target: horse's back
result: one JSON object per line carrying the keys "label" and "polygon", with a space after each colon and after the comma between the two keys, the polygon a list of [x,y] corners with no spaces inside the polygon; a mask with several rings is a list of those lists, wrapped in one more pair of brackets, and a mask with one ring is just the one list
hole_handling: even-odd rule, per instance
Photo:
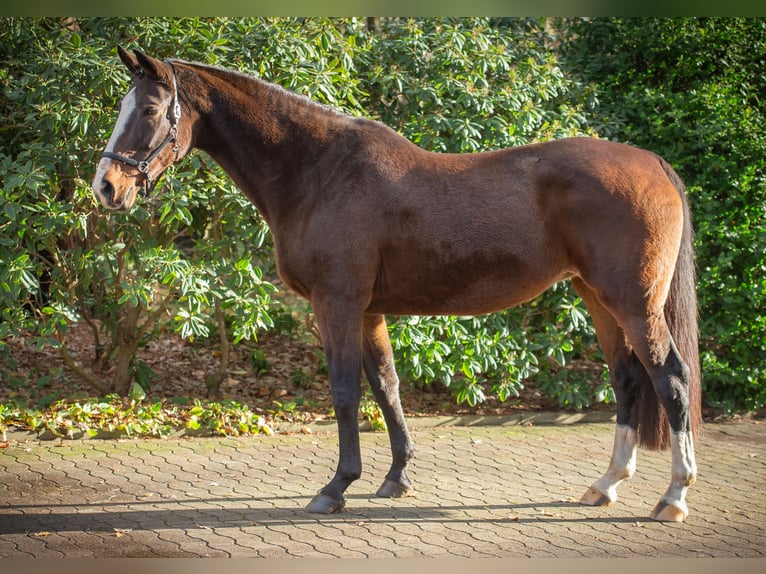
{"label": "horse's back", "polygon": [[676,235],[682,218],[679,197],[665,175],[657,155],[621,144],[585,138],[577,138],[473,155],[428,155],[387,191],[377,190],[389,198],[380,208],[377,247],[378,268],[373,308],[393,313],[482,313],[512,306],[534,297],[554,283],[573,274],[592,280],[610,270],[624,269],[635,275],[638,262],[627,254],[637,252],[636,244],[658,241],[655,236]]}
{"label": "horse's back", "polygon": [[538,295],[552,284],[575,274],[588,279],[623,265],[621,251],[635,251],[634,243],[651,232],[651,215],[679,198],[665,194],[668,183],[655,154],[620,144],[586,138],[575,138],[475,154],[439,154],[423,151],[385,127],[359,121],[360,133],[353,135],[359,150],[352,169],[336,168],[337,180],[330,202],[320,205],[293,229],[302,231],[283,240],[281,258],[285,277],[307,295],[317,283],[327,283],[325,289],[347,288],[325,271],[335,267],[357,278],[360,285],[367,285],[368,311],[392,314],[482,314],[514,306]]}

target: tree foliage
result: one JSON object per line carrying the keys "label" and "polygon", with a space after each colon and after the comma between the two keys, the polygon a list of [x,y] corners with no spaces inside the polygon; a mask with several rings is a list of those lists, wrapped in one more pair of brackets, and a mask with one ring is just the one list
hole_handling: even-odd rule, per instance
{"label": "tree foliage", "polygon": [[599,99],[596,122],[602,135],[651,149],[672,163],[685,180],[690,195],[697,237],[703,387],[708,404],[728,408],[756,408],[766,403],[766,373],[763,362],[766,351],[766,255],[766,114],[766,19],[701,18],[685,19],[603,19],[571,21],[564,27],[568,39],[563,42],[568,70],[598,89]]}
{"label": "tree foliage", "polygon": [[[567,78],[546,44],[548,37],[540,22],[532,20],[418,19],[380,23],[367,56],[366,77],[363,87],[369,94],[367,110],[422,147],[432,151],[473,153],[562,137],[588,134],[587,99],[580,96],[579,87]],[[503,401],[519,395],[525,381],[533,376],[549,378],[573,357],[590,352],[594,345],[593,328],[584,313],[584,304],[565,283],[528,305],[485,317],[407,317],[394,322],[391,329],[397,364],[403,377],[416,380],[440,381],[452,388],[458,401],[474,405],[483,401],[489,392]],[[595,398],[589,381],[581,380],[568,388],[551,384],[549,394],[563,406],[584,407]],[[601,400],[611,398],[610,390],[598,381],[596,393]]]}
{"label": "tree foliage", "polygon": [[[2,134],[3,193],[0,204],[4,219],[0,235],[0,296],[2,300],[2,337],[27,330],[35,335],[38,343],[58,346],[66,365],[97,392],[127,394],[134,381],[147,389],[153,375],[148,367],[136,361],[136,350],[167,328],[187,338],[206,337],[216,330],[225,349],[231,334],[235,340],[249,338],[270,325],[267,307],[272,286],[262,278],[258,251],[269,236],[260,216],[207,157],[197,155],[168,175],[157,197],[140,205],[129,214],[105,214],[97,207],[88,184],[113,123],[116,100],[127,90],[129,78],[113,59],[114,41],[142,40],[151,47],[151,38],[164,37],[164,21],[141,27],[144,38],[133,38],[126,21],[10,20],[0,37],[3,57],[3,115],[9,119]],[[86,321],[93,333],[93,356],[74,357],[67,345],[67,327],[74,321]]]}
{"label": "tree foliage", "polygon": [[[270,328],[274,272],[270,235],[260,216],[209,157],[197,152],[166,174],[154,197],[127,214],[105,214],[91,196],[89,181],[116,117],[115,105],[131,80],[115,57],[115,44],[141,48],[154,55],[202,61],[257,75],[354,115],[365,115],[383,121],[422,147],[435,151],[468,153],[575,135],[596,134],[655,150],[674,164],[689,184],[697,221],[706,388],[715,402],[743,408],[763,404],[763,369],[755,358],[763,355],[765,321],[752,315],[766,296],[763,278],[763,75],[763,20],[538,20],[532,19],[100,18],[92,19],[4,19],[0,31],[0,115],[4,118],[0,136],[0,354],[8,336],[31,333],[40,345],[56,345],[72,371],[102,393],[126,394],[133,383],[149,387],[153,373],[136,358],[136,349],[170,329],[189,339],[213,338],[221,348],[221,368],[208,377],[213,390],[225,373],[228,346]],[[400,374],[411,383],[439,381],[451,387],[457,399],[474,405],[490,394],[504,400],[516,395],[529,378],[562,405],[578,407],[613,398],[607,382],[559,369],[574,358],[600,361],[592,328],[581,301],[565,282],[524,306],[487,317],[436,317],[392,318],[390,328]],[[67,347],[67,328],[75,321],[88,323],[93,333],[92,357],[72,356]]]}

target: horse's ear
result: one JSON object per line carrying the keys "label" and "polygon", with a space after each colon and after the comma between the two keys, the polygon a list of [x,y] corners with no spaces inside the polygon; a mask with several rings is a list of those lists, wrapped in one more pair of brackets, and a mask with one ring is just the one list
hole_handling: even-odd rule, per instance
{"label": "horse's ear", "polygon": [[133,50],[138,63],[143,71],[153,80],[167,83],[169,76],[167,65],[163,62],[147,55],[138,50]]}
{"label": "horse's ear", "polygon": [[118,45],[117,50],[118,50],[118,54],[121,60],[131,72],[132,74],[136,75],[140,75],[143,73],[142,69],[135,56],[134,56]]}

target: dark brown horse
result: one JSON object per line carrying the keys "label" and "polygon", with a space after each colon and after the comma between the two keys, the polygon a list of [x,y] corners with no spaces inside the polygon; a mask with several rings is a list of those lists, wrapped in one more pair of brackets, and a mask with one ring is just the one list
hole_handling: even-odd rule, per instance
{"label": "dark brown horse", "polygon": [[287,285],[312,303],[326,354],[339,432],[339,462],[335,476],[307,506],[313,512],[334,512],[344,507],[344,491],[361,473],[358,419],[361,374],[363,370],[386,419],[394,461],[378,494],[387,497],[405,496],[412,488],[406,469],[414,450],[401,409],[396,374],[384,314],[483,314],[520,304],[561,280],[570,278],[590,311],[611,371],[618,408],[614,448],[608,470],[581,498],[585,505],[606,505],[616,500],[616,486],[634,473],[637,446],[672,449],[671,484],[650,516],[658,520],[682,521],[688,513],[684,495],[696,476],[693,442],[700,420],[700,369],[697,346],[697,318],[691,222],[683,184],[669,165],[656,154],[615,143],[582,137],[477,154],[437,154],[424,151],[380,123],[344,115],[257,78],[205,65],[175,60],[165,62],[119,48],[120,58],[136,78],[122,102],[118,120],[93,182],[94,194],[107,209],[130,210],[138,193],[150,191],[164,169],[195,147],[207,151],[265,216],[274,237],[279,273]]}

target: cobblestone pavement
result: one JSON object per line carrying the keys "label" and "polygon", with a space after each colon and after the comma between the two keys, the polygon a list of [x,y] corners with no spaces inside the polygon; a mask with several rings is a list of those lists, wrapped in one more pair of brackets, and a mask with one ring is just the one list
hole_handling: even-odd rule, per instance
{"label": "cobblestone pavement", "polygon": [[331,475],[336,463],[337,436],[333,432],[248,438],[15,442],[0,452],[0,557],[292,557],[766,557],[766,424],[756,421],[708,425],[696,451],[700,478],[687,495],[691,514],[685,524],[659,524],[645,518],[668,485],[671,454],[639,451],[637,476],[620,486],[620,499],[609,508],[578,506],[577,499],[606,468],[611,450],[613,424],[452,426],[415,425],[416,456],[411,471],[417,495],[404,499],[378,499],[372,495],[382,481],[391,459],[386,434],[362,433],[364,475],[347,490],[347,509],[338,515],[316,516],[302,509]]}

